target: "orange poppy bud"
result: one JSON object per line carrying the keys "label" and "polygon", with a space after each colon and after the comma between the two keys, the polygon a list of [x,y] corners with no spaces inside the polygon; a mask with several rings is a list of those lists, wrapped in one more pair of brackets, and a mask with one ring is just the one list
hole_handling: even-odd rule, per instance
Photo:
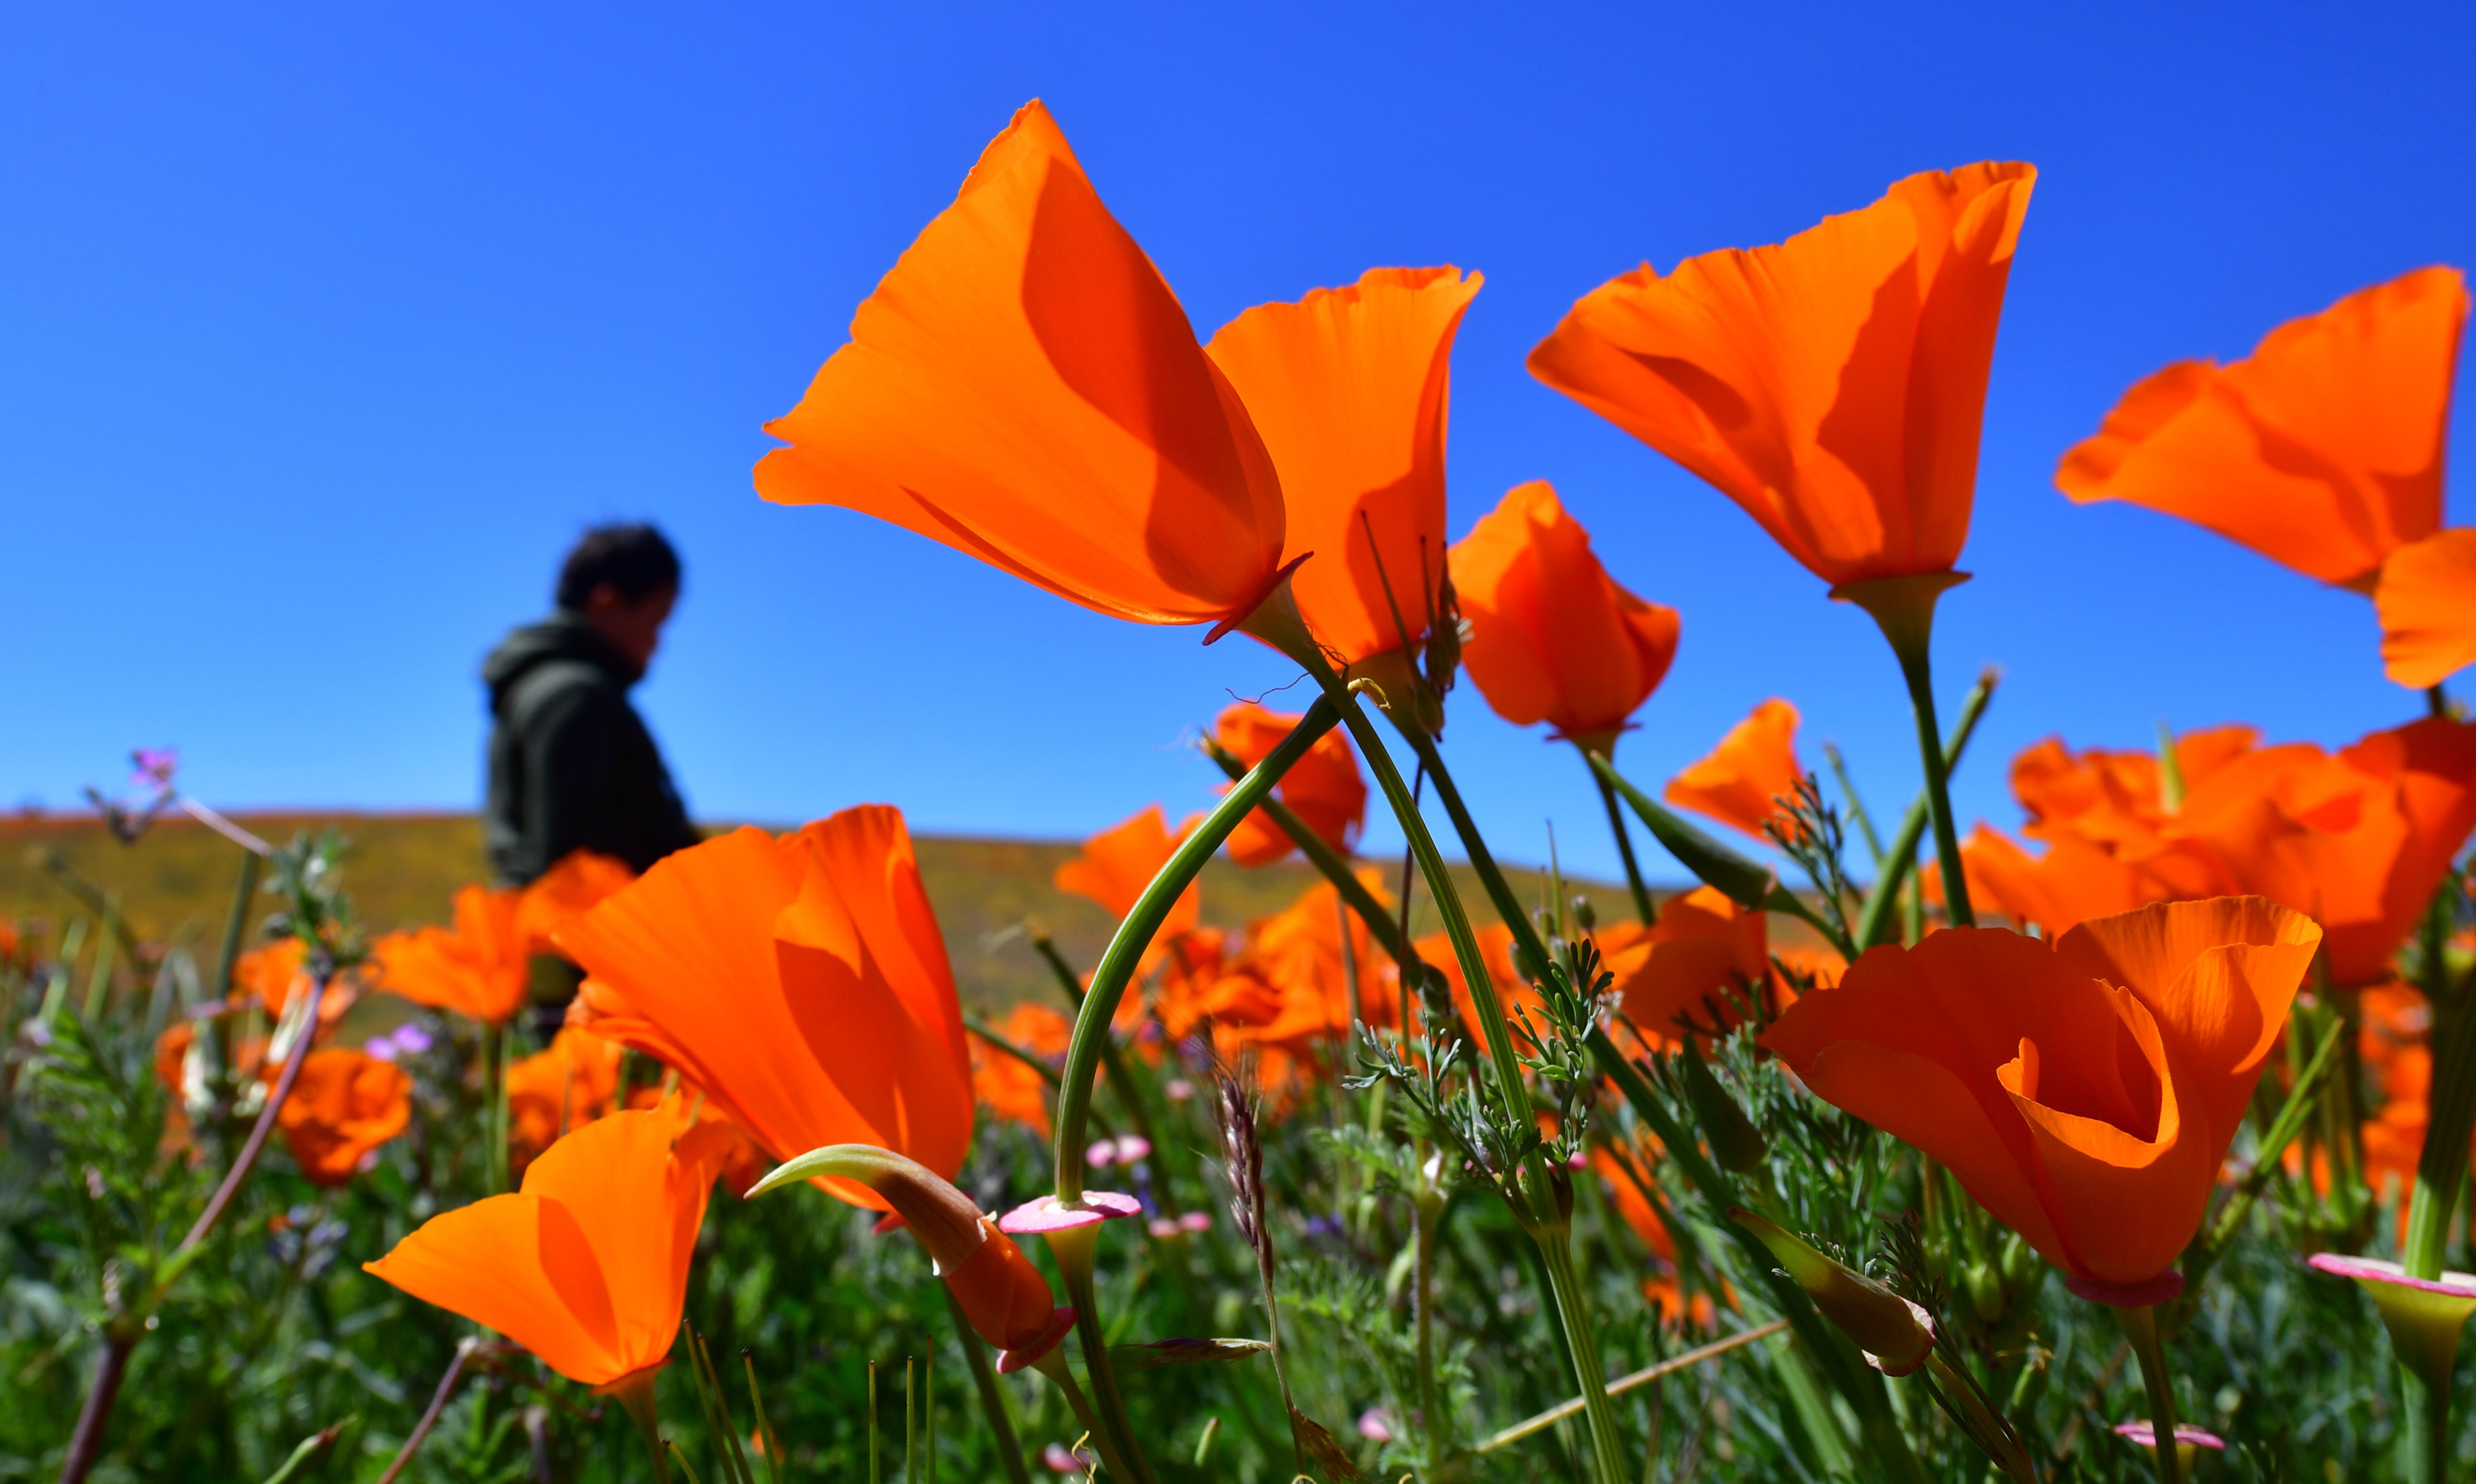
{"label": "orange poppy bud", "polygon": [[1519,727],[1547,721],[1559,736],[1589,750],[1612,754],[1615,738],[1668,673],[1677,645],[1680,622],[1675,610],[1642,600],[1608,579],[1582,527],[1566,513],[1548,482],[1517,485],[1451,549],[1451,578],[1471,631],[1462,655],[1471,677],[1494,710]]}
{"label": "orange poppy bud", "polygon": [[1780,800],[1791,795],[1805,772],[1793,744],[1800,717],[1795,705],[1777,698],[1761,703],[1747,718],[1731,729],[1711,754],[1688,767],[1669,782],[1664,792],[1668,802],[1728,824],[1765,841],[1764,825],[1787,820]]}
{"label": "orange poppy bud", "polygon": [[2272,329],[2247,359],[2223,366],[2205,360],[2177,361],[2134,386],[2107,416],[2098,433],[2066,453],[2056,472],[2057,485],[2076,503],[2119,499],[2193,521],[2314,579],[2367,590],[2391,552],[2435,532],[2440,520],[2442,454],[2459,341],[2470,304],[2459,271],[2436,265],[2351,294],[2329,309]]}
{"label": "orange poppy bud", "polygon": [[1828,219],[1779,245],[1702,254],[1663,277],[1646,265],[1587,294],[1528,358],[1531,373],[1658,449],[1738,502],[1793,556],[1831,584],[1949,571],[1960,556],[1969,525],[1986,384],[2008,273],[2037,172],[2025,163],[1983,163],[1904,178],[1871,206]]}
{"label": "orange poppy bud", "polygon": [[[821,1145],[859,1141],[900,1150],[943,1174],[958,1170],[970,1143],[974,1112],[969,1056],[952,971],[901,812],[885,805],[859,805],[779,838],[748,827],[671,855],[557,933],[557,944],[589,972],[570,1022],[671,1065],[776,1159]],[[828,1187],[840,1198],[881,1211],[884,1201],[864,1187],[839,1181]]]}
{"label": "orange poppy bud", "polygon": [[1787,1010],[1762,1038],[1817,1095],[1944,1162],[1977,1201],[2090,1293],[2125,1294],[2161,1283],[2200,1224],[2233,1136],[2322,935],[2303,915],[2257,897],[2159,904],[2082,924],[2050,944],[1996,928],[1946,928],[1911,947],[1876,946],[1851,965],[1839,987],[1808,996]]}

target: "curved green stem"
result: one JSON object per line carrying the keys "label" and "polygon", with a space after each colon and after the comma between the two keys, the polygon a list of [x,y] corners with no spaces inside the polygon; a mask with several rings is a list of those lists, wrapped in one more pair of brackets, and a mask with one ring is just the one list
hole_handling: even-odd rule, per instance
{"label": "curved green stem", "polygon": [[1613,786],[1593,768],[1593,778],[1600,795],[1619,852],[1638,919],[1646,928],[1655,923],[1655,907],[1645,881]]}
{"label": "curved green stem", "polygon": [[[1870,886],[1853,936],[1859,951],[1892,939],[1896,908],[1917,857],[1917,848],[1925,833],[1933,806],[1931,790],[1921,790],[1907,810],[1897,833],[1885,854],[1883,867]],[[1987,708],[1999,678],[1991,668],[1983,673],[1964,703],[1944,753],[1945,778],[1957,767],[1978,723]]]}
{"label": "curved green stem", "polygon": [[2180,1484],[2180,1460],[2175,1442],[2176,1418],[2171,1374],[2167,1369],[2154,1307],[2117,1307],[2115,1313],[2138,1359],[2148,1400],[2156,1464],[2160,1484]]}

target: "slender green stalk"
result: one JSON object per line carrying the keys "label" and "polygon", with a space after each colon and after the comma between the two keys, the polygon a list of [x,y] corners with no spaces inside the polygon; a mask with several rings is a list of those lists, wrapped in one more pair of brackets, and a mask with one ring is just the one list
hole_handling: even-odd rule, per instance
{"label": "slender green stalk", "polygon": [[[1885,867],[1869,889],[1853,936],[1860,950],[1890,940],[1895,918],[1894,913],[1919,854],[1918,848],[1927,829],[1932,807],[1930,791],[1922,790],[1911,804],[1885,855]],[[1998,680],[1997,671],[1984,671],[1964,703],[1944,753],[1946,774],[1957,767],[1978,723],[1987,708]]]}
{"label": "slender green stalk", "polygon": [[973,1328],[952,1291],[941,1284],[980,1403],[981,1409],[1009,1484],[1029,1484],[1028,1471],[1018,1437],[982,1340]]}
{"label": "slender green stalk", "polygon": [[[1234,787],[1179,846],[1140,897],[1113,937],[1080,1003],[1062,1072],[1052,1155],[1056,1196],[1061,1202],[1072,1203],[1082,1196],[1085,1119],[1118,1003],[1136,972],[1144,952],[1179,896],[1241,821],[1269,795],[1275,782],[1337,722],[1337,706],[1328,697],[1313,705],[1288,736]],[[1104,1350],[1088,1361],[1096,1368],[1105,1368]]]}
{"label": "slender green stalk", "polygon": [[1548,1229],[1537,1238],[1554,1299],[1567,1332],[1592,1443],[1594,1472],[1601,1484],[1628,1484],[1623,1453],[1588,1302],[1573,1266],[1569,1230],[1559,1227]]}
{"label": "slender green stalk", "polygon": [[[2450,992],[2439,943],[2428,946],[2428,999],[2433,1008],[2436,1054],[2431,1084],[2430,1118],[2419,1159],[2414,1198],[2407,1227],[2402,1263],[2409,1276],[2431,1280],[2440,1275],[2455,1211],[2468,1172],[2471,1133],[2476,1131],[2476,1010]],[[2454,881],[2443,887],[2444,892],[2456,890]]]}
{"label": "slender green stalk", "polygon": [[1654,923],[1656,914],[1653,903],[1645,881],[1613,787],[1593,769],[1593,777],[1598,790],[1620,855],[1639,921],[1647,927]]}
{"label": "slender green stalk", "polygon": [[[1773,1320],[1671,1357],[1609,1382],[1606,1390],[1612,1397],[1779,1333],[1790,1327],[1787,1320]],[[1535,1434],[1585,1409],[1583,1400],[1577,1397],[1494,1433],[1474,1446],[1473,1453],[1491,1452]]]}
{"label": "slender green stalk", "polygon": [[2180,1461],[2175,1445],[2176,1417],[2171,1374],[2167,1369],[2153,1307],[2117,1307],[2113,1309],[2138,1359],[2149,1405],[2156,1467],[2160,1484],[2180,1484]]}
{"label": "slender green stalk", "polygon": [[1827,763],[1847,804],[1851,820],[1857,825],[1879,872],[1888,864],[1885,848],[1845,767],[1845,760],[1836,744],[1825,742],[1822,749]]}
{"label": "slender green stalk", "polygon": [[1948,920],[1953,926],[1968,927],[1975,924],[1948,793],[1948,771],[1933,695],[1929,645],[1922,631],[1911,643],[1894,636],[1894,645],[1915,715],[1938,861],[1941,867]]}
{"label": "slender green stalk", "polygon": [[[659,1427],[656,1391],[656,1371],[649,1369],[631,1373],[608,1385],[607,1393],[619,1400],[647,1446],[654,1462],[656,1484],[669,1484],[669,1470]],[[874,1374],[872,1366],[872,1401],[874,1397]]]}
{"label": "slender green stalk", "polygon": [[868,1484],[880,1484],[882,1477],[879,1419],[878,1370],[877,1363],[872,1360],[868,1365],[868,1404],[869,1412],[868,1444],[869,1466]]}
{"label": "slender green stalk", "polygon": [[1443,1401],[1435,1365],[1433,1309],[1437,1234],[1448,1202],[1440,1191],[1424,1175],[1442,1156],[1432,1156],[1423,1172],[1423,1184],[1413,1202],[1415,1351],[1421,1409],[1421,1431],[1429,1474],[1439,1474],[1449,1450],[1450,1420]]}
{"label": "slender green stalk", "polygon": [[507,1026],[501,1023],[491,1023],[485,1033],[485,1055],[488,1083],[485,1092],[487,1102],[485,1125],[489,1142],[488,1174],[492,1193],[506,1193],[511,1188],[508,1141],[507,1055]]}
{"label": "slender green stalk", "polygon": [[905,1416],[904,1476],[906,1484],[918,1484],[920,1472],[920,1424],[915,1383],[915,1360],[906,1355],[904,1375],[904,1394]]}

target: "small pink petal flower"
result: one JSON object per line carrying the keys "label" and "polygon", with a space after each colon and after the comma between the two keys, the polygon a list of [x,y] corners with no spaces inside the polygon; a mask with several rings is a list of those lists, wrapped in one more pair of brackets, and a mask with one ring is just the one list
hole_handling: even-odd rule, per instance
{"label": "small pink petal flower", "polygon": [[[2226,1446],[2224,1440],[2194,1425],[2178,1423],[2172,1437],[2179,1447],[2198,1447],[2223,1451]],[[2147,1419],[2118,1423],[2113,1430],[2117,1434],[2142,1447],[2154,1448],[2156,1445],[2153,1422]]]}
{"label": "small pink petal flower", "polygon": [[1182,1102],[1192,1099],[1195,1092],[1193,1082],[1184,1078],[1173,1078],[1164,1085],[1164,1095],[1172,1101]]}
{"label": "small pink petal flower", "polygon": [[1207,1212],[1199,1210],[1185,1213],[1178,1218],[1177,1224],[1187,1233],[1200,1233],[1209,1229],[1212,1224],[1212,1216]]}
{"label": "small pink petal flower", "polygon": [[2449,1298],[2476,1299],[2476,1274],[2446,1271],[2437,1281],[2409,1277],[2400,1264],[2381,1259],[2360,1257],[2335,1252],[2322,1252],[2308,1257],[2308,1265],[2320,1272],[2364,1282],[2379,1282]]}
{"label": "small pink petal flower", "polygon": [[1396,1436],[1389,1409],[1378,1406],[1367,1409],[1357,1420],[1356,1428],[1361,1437],[1373,1442],[1381,1443],[1392,1441]]}
{"label": "small pink petal flower", "polygon": [[1181,1234],[1181,1228],[1177,1220],[1165,1216],[1152,1218],[1148,1224],[1149,1233],[1156,1239],[1174,1238]]}
{"label": "small pink petal flower", "polygon": [[1120,1193],[1089,1191],[1075,1205],[1061,1203],[1053,1194],[1037,1198],[1009,1211],[999,1223],[1000,1229],[1009,1234],[1044,1233],[1077,1228],[1111,1219],[1140,1215],[1141,1205],[1133,1197]]}
{"label": "small pink petal flower", "polygon": [[1091,1468],[1091,1455],[1071,1450],[1059,1443],[1052,1442],[1044,1447],[1042,1455],[1043,1464],[1052,1471],[1060,1474],[1070,1475],[1086,1473]]}
{"label": "small pink petal flower", "polygon": [[1116,1153],[1121,1164],[1131,1164],[1148,1157],[1152,1149],[1151,1142],[1140,1135],[1128,1134],[1118,1138],[1116,1142]]}
{"label": "small pink petal flower", "polygon": [[1116,1141],[1104,1138],[1088,1145],[1085,1157],[1087,1165],[1093,1168],[1105,1168],[1116,1162],[1117,1154]]}

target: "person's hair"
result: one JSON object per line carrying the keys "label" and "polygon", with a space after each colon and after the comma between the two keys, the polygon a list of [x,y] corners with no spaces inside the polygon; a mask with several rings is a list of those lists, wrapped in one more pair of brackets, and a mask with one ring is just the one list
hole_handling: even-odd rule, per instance
{"label": "person's hair", "polygon": [[593,590],[607,582],[628,603],[636,604],[656,591],[679,589],[682,568],[676,551],[655,526],[641,523],[621,523],[589,528],[564,559],[555,592],[555,603],[561,608],[582,611]]}

